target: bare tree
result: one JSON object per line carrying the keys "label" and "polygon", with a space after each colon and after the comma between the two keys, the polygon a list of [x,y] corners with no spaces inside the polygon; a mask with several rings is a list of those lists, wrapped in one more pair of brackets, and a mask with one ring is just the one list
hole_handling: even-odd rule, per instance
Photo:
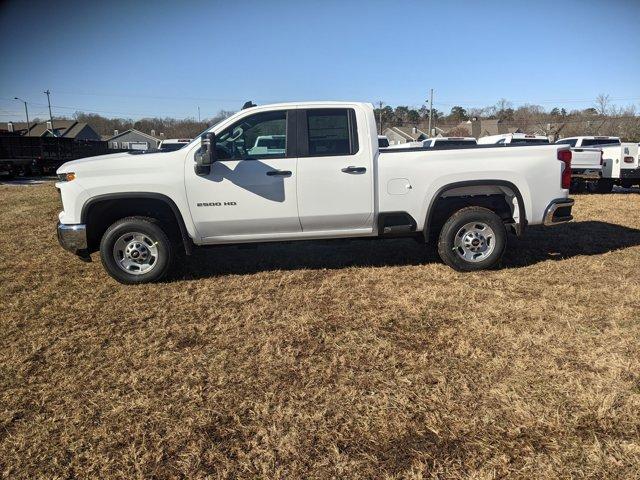
{"label": "bare tree", "polygon": [[610,102],[610,97],[607,93],[607,95],[600,93],[596,98],[596,106],[597,110],[600,115],[605,115],[608,113]]}

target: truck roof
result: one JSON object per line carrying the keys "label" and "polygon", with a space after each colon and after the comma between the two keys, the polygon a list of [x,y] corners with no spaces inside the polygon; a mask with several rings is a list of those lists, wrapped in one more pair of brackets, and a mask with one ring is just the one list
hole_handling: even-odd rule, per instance
{"label": "truck roof", "polygon": [[522,133],[504,133],[506,134],[501,134],[482,137],[482,139],[493,140],[499,140],[504,138],[527,139],[548,139],[548,137],[543,135],[537,135]]}
{"label": "truck roof", "polygon": [[258,110],[268,108],[268,109],[281,108],[287,108],[303,106],[315,106],[338,107],[354,106],[355,105],[369,107],[373,108],[373,104],[367,102],[333,101],[301,101],[297,102],[288,102],[259,105],[247,108]]}
{"label": "truck roof", "polygon": [[174,139],[163,139],[161,142],[164,144],[187,143],[191,142],[193,140],[190,138],[179,138]]}
{"label": "truck roof", "polygon": [[571,137],[564,137],[560,140],[586,139],[593,140],[618,140],[621,138],[614,136],[575,136]]}

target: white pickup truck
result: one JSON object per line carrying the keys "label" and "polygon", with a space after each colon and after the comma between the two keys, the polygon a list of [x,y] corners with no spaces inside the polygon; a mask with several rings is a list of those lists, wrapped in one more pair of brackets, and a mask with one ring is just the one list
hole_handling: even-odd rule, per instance
{"label": "white pickup truck", "polygon": [[[640,185],[640,165],[638,155],[638,144],[634,142],[622,143],[619,137],[603,136],[580,136],[565,138],[556,142],[558,144],[565,144],[571,146],[573,152],[600,150],[600,165],[601,172],[596,184],[597,191],[603,193],[610,192],[615,184],[628,188],[634,185]],[[577,155],[573,153],[572,168],[576,168]]]}
{"label": "white pickup truck", "polygon": [[[241,111],[210,128],[201,138],[174,152],[139,154],[121,153],[72,161],[58,168],[58,187],[63,205],[57,229],[60,245],[87,260],[97,250],[108,273],[121,283],[141,283],[158,280],[165,275],[181,250],[189,254],[197,246],[206,245],[355,237],[383,237],[405,235],[436,243],[443,262],[462,272],[493,267],[503,255],[509,230],[521,235],[528,224],[552,224],[570,221],[573,202],[568,196],[571,155],[569,147],[558,145],[509,148],[480,147],[456,150],[409,149],[379,150],[372,104],[340,102],[313,102],[254,106]],[[250,151],[259,135],[285,136],[285,152],[275,153],[266,148],[253,155]]]}
{"label": "white pickup truck", "polygon": [[[560,144],[567,144],[571,146],[572,154],[572,190],[579,191],[583,191],[586,187],[585,182],[591,180],[598,180],[600,176],[602,163],[601,150],[597,148],[584,148],[586,147],[572,148],[576,146],[564,139],[555,143]],[[485,145],[489,144],[509,146],[530,145],[546,145],[550,144],[549,137],[541,135],[534,135],[522,133],[510,133],[483,137],[478,140],[478,144]]]}
{"label": "white pickup truck", "polygon": [[463,148],[477,145],[477,140],[473,137],[433,137],[435,138],[430,138],[420,141],[415,141],[399,144],[390,145],[386,148],[395,149],[418,148]]}
{"label": "white pickup truck", "polygon": [[548,137],[540,135],[533,135],[522,133],[511,133],[507,134],[503,134],[481,137],[478,141],[478,145],[486,145],[490,144],[499,145],[544,145],[550,143]]}

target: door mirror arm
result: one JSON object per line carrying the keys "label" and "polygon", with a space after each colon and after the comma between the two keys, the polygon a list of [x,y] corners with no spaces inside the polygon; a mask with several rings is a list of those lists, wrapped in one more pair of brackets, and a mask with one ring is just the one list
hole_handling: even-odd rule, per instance
{"label": "door mirror arm", "polygon": [[201,137],[201,148],[195,155],[195,159],[196,165],[194,166],[194,170],[197,175],[208,175],[211,169],[211,165],[217,160],[216,155],[216,135],[212,132],[208,132]]}

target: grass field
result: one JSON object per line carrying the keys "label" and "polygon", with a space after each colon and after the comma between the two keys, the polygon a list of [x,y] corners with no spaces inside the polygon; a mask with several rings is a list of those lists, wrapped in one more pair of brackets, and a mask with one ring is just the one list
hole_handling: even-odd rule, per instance
{"label": "grass field", "polygon": [[640,478],[640,193],[577,196],[574,222],[549,229],[531,228],[522,240],[512,237],[501,270],[461,275],[438,262],[433,252],[411,240],[349,241],[260,246],[253,249],[224,247],[197,252],[168,282],[128,288],[111,281],[98,262],[86,265],[60,249],[53,234],[59,204],[52,184],[33,186],[0,186],[0,471],[5,478],[534,478]]}

